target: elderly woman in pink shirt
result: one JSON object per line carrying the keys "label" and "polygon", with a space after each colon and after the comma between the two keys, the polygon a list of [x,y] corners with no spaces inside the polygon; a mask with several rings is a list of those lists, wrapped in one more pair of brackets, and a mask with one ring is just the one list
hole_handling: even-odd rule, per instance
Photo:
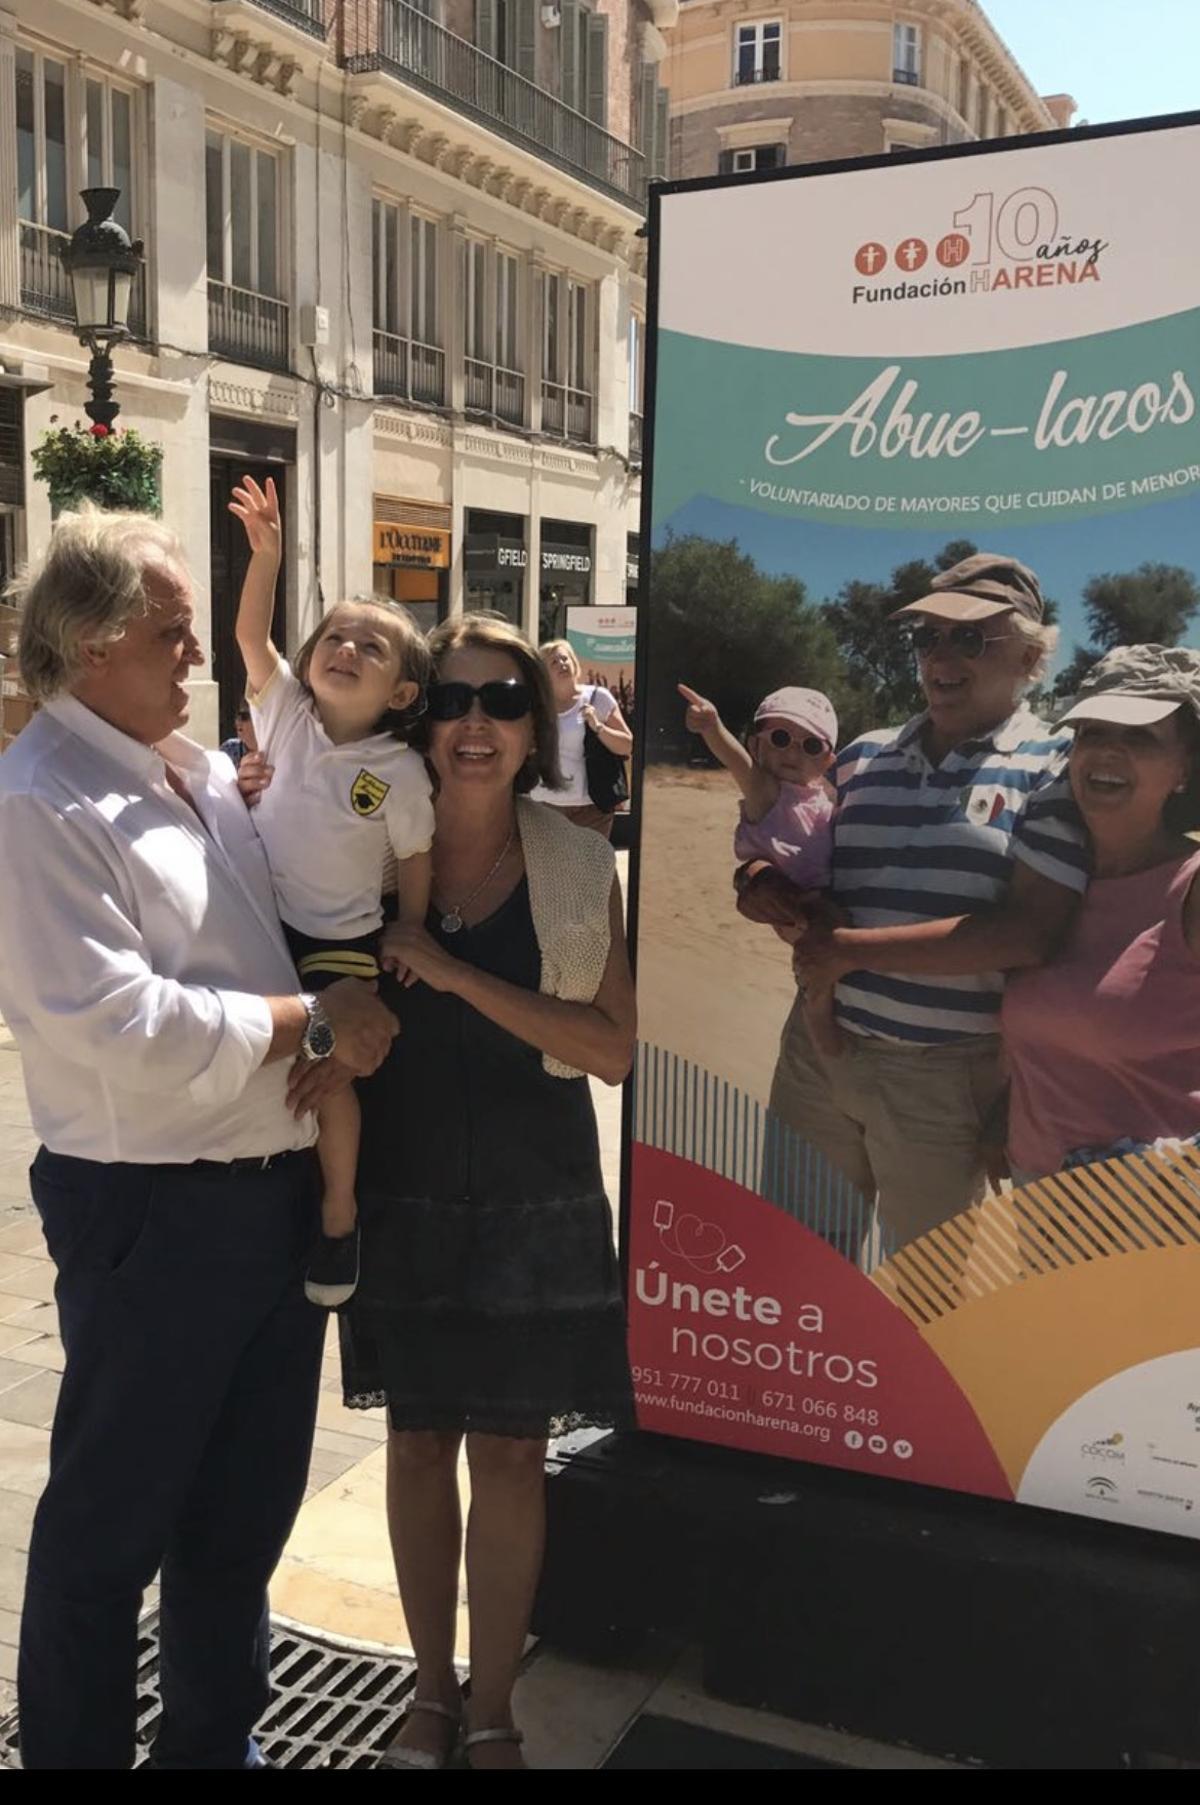
{"label": "elderly woman in pink shirt", "polygon": [[1200,652],[1146,645],[1115,648],[1093,669],[1065,720],[1076,729],[1069,765],[1070,787],[1092,841],[1093,877],[1061,954],[1048,965],[1009,977],[1003,998],[1002,1029],[1012,1080],[1008,1158],[1017,1184],[1053,1172],[1082,1150],[1200,1134],[1200,883],[1200,845],[1185,836],[1200,827]]}

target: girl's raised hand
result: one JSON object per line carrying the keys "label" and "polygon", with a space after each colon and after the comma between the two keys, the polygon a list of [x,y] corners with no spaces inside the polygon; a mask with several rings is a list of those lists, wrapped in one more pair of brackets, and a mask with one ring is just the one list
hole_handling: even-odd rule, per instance
{"label": "girl's raised hand", "polygon": [[268,477],[264,491],[251,476],[246,475],[239,486],[234,489],[228,510],[243,522],[252,553],[270,555],[278,565],[282,557],[282,536],[277,492],[273,479]]}
{"label": "girl's raised hand", "polygon": [[678,692],[688,705],[685,717],[685,724],[689,732],[702,736],[706,735],[720,725],[720,717],[715,705],[684,684],[680,683],[676,685]]}

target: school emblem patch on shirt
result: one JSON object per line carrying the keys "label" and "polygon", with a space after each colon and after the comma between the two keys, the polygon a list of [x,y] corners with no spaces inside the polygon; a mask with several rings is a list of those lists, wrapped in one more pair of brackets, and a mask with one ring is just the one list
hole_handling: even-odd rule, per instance
{"label": "school emblem patch on shirt", "polygon": [[357,815],[368,816],[377,811],[389,793],[390,785],[362,767],[354,780],[351,791],[351,803]]}

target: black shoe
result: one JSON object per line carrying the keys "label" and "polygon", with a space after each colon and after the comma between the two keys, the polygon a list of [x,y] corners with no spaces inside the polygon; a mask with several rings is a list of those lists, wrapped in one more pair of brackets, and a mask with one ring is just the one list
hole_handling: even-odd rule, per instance
{"label": "black shoe", "polygon": [[359,1275],[359,1231],[357,1225],[347,1235],[335,1238],[320,1234],[311,1250],[305,1282],[305,1293],[308,1300],[321,1307],[332,1310],[341,1307],[351,1299],[357,1287]]}

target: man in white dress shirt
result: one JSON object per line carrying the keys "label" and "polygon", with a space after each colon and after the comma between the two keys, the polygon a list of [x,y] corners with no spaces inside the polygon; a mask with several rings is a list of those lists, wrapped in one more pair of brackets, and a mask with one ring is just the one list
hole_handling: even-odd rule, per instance
{"label": "man in white dress shirt", "polygon": [[176,538],[150,518],[89,513],[60,520],[45,558],[23,580],[20,668],[41,709],[0,763],[0,1007],[22,1053],[31,1114],[42,1143],[30,1179],[52,1258],[66,1365],[52,1434],[50,1474],[32,1529],[19,1665],[22,1754],[25,1767],[100,1770],[128,1768],[135,1757],[137,1622],[144,1589],[161,1568],[162,1719],[152,1759],[164,1768],[231,1769],[264,1765],[250,1734],[268,1698],[266,1588],[302,1498],[313,1429],[325,1315],[304,1302],[301,1275],[314,1224],[314,1120],[296,1102],[324,1080],[375,1069],[396,1030],[395,1018],[356,980],[302,997],[279,925],[266,864],[227,759],[183,738],[189,670],[204,661],[194,633],[190,582]]}

